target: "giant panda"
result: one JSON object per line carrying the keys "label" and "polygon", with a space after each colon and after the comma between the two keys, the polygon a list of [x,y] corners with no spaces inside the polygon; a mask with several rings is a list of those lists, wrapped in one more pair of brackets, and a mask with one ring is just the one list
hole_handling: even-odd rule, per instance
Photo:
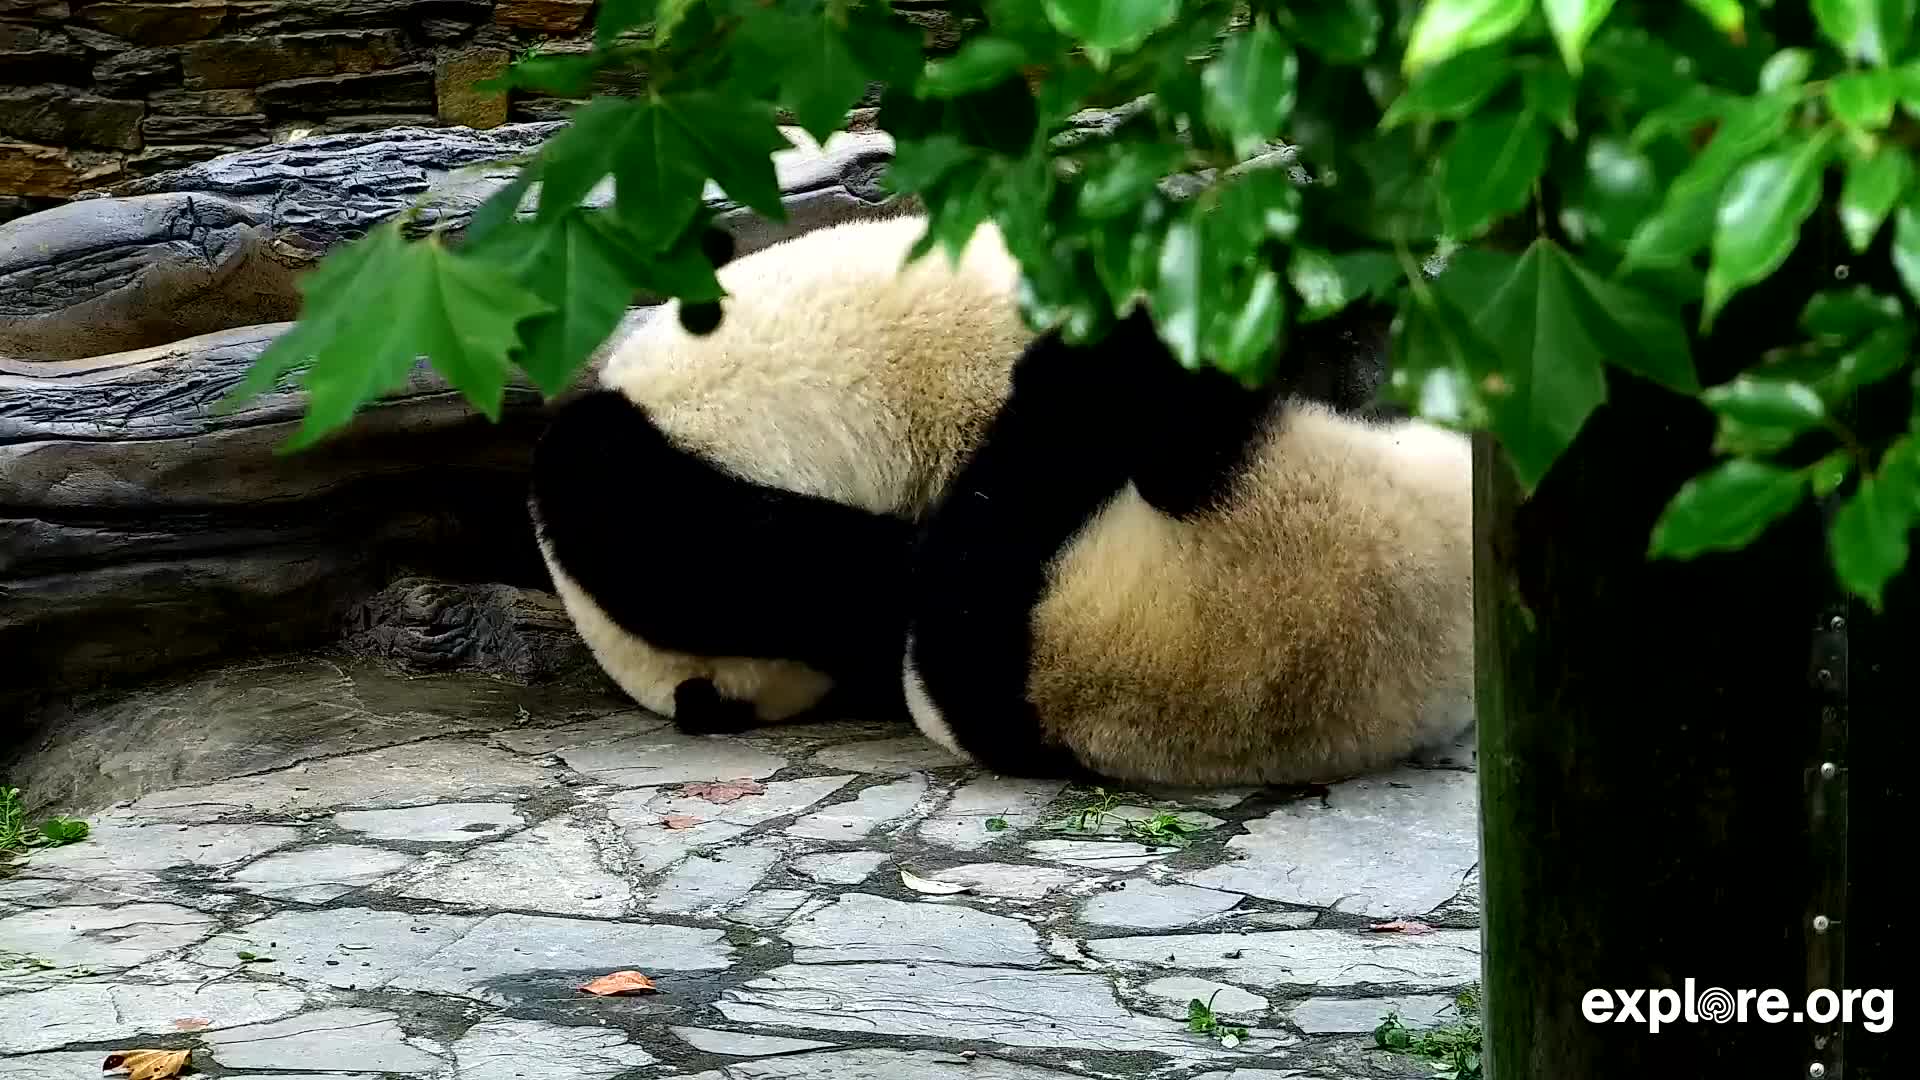
{"label": "giant panda", "polygon": [[977,231],[957,262],[938,251],[907,266],[907,256],[926,228],[923,217],[901,215],[825,226],[732,260],[717,271],[727,297],[720,324],[690,333],[671,301],[608,354],[593,388],[558,407],[534,450],[528,503],[536,538],[560,600],[600,666],[633,700],[693,733],[713,733],[832,714],[907,718],[898,664],[904,623],[903,591],[916,521],[973,445],[1007,392],[1012,365],[1033,337],[1017,309],[1019,266],[990,227]]}
{"label": "giant panda", "polygon": [[1217,372],[1183,370],[1139,308],[1096,345],[1076,349],[1052,335],[1035,342],[1015,366],[1009,398],[922,525],[912,568],[903,682],[915,725],[949,750],[1001,774],[1176,786],[1271,785],[1333,780],[1370,771],[1459,737],[1473,725],[1471,458],[1467,437],[1387,410],[1337,411],[1273,385],[1254,391]]}
{"label": "giant panda", "polygon": [[[908,265],[907,256],[927,227],[924,218],[906,215],[821,228],[726,264],[718,273],[728,296],[724,318],[706,334],[687,331],[670,303],[610,355],[594,389],[560,408],[535,450],[529,505],[539,544],[557,592],[600,665],[631,698],[690,732],[710,733],[846,712],[906,720],[909,716],[901,659],[908,616],[907,585],[920,520],[979,445],[1011,391],[1012,370],[1037,339],[1018,314],[1019,267],[991,224],[978,228],[956,264],[939,251]],[[1289,378],[1298,392],[1350,410],[1370,399],[1378,372],[1343,362],[1356,345],[1350,321],[1322,333],[1319,363],[1296,363]]]}

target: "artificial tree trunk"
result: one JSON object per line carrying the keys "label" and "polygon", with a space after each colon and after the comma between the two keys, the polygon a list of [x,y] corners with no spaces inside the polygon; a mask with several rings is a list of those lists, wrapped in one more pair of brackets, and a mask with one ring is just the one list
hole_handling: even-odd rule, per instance
{"label": "artificial tree trunk", "polygon": [[[1894,988],[1892,863],[1905,861],[1891,844],[1905,787],[1900,771],[1916,708],[1914,667],[1920,666],[1920,607],[1911,570],[1891,589],[1885,617],[1847,599],[1829,573],[1822,506],[1810,501],[1743,550],[1674,563],[1645,557],[1653,524],[1680,484],[1712,463],[1713,419],[1702,406],[1623,373],[1609,372],[1609,399],[1531,496],[1522,498],[1503,452],[1485,435],[1476,443],[1476,559],[1483,885],[1485,1075],[1492,1080],[1646,1077],[1892,1077],[1894,1037],[1839,1022],[1765,1022],[1751,1000],[1744,1020],[1589,1022],[1582,1001],[1589,990],[1647,990],[1693,991],[1782,991],[1790,1015],[1815,987]],[[1695,345],[1703,383],[1719,383],[1772,346],[1798,340],[1791,324],[1812,291],[1832,285],[1833,252],[1813,230],[1778,282],[1735,301],[1713,339]],[[1879,390],[1880,423],[1905,425],[1905,387]]]}

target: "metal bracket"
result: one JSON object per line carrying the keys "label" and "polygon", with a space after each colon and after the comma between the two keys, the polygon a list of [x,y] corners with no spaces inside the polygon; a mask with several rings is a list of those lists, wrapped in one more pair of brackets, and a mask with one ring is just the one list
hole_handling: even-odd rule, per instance
{"label": "metal bracket", "polygon": [[[1841,594],[1819,615],[1813,634],[1808,678],[1819,713],[1805,774],[1810,879],[1804,929],[1806,944],[1806,993],[1822,989],[1843,993],[1848,865],[1847,831],[1848,637],[1853,605]],[[1811,1042],[1804,1075],[1815,1080],[1840,1080],[1844,1075],[1844,1025],[1838,1016],[1823,1024],[1809,1016],[1805,1021]]]}

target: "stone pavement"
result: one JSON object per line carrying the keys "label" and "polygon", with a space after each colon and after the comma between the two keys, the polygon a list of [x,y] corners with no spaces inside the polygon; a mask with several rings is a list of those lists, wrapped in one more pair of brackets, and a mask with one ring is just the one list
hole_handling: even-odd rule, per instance
{"label": "stone pavement", "polygon": [[[909,728],[836,722],[697,740],[593,687],[524,687],[468,674],[407,679],[371,665],[304,659],[220,670],[76,712],[14,768],[15,783],[84,812],[94,831],[84,843],[34,853],[0,882],[0,1080],[96,1080],[106,1052],[137,1047],[191,1048],[199,1074],[301,1080],[618,1080],[671,1076],[716,1080],[1061,1080],[1075,1076],[1242,1080],[1433,1076],[1430,1063],[1374,1048],[1371,1031],[1390,1007],[1411,1024],[1451,1019],[1452,993],[1479,980],[1477,851],[1472,753],[1310,791],[1098,794],[1053,783],[1010,782],[960,766]],[[658,993],[601,997],[580,990],[591,978],[629,969],[654,979]],[[1244,1040],[1188,1030],[1190,999],[1203,998]],[[1426,922],[1430,933],[1373,929],[1394,919]],[[902,873],[968,888],[916,891]]]}

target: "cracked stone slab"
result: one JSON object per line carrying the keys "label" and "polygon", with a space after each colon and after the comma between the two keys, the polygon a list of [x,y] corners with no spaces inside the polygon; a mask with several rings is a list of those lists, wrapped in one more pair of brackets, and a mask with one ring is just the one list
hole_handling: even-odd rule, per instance
{"label": "cracked stone slab", "polygon": [[880,826],[910,814],[926,794],[928,786],[925,776],[913,775],[897,781],[864,789],[853,800],[829,806],[801,818],[786,828],[785,832],[791,836],[832,841],[861,841]]}
{"label": "cracked stone slab", "polygon": [[626,913],[632,900],[629,881],[605,869],[592,833],[565,818],[556,818],[510,837],[461,854],[454,862],[400,889],[399,895],[475,908],[542,911],[556,914],[613,917]]}
{"label": "cracked stone slab", "polygon": [[813,897],[809,891],[795,889],[770,889],[755,893],[726,912],[724,917],[730,921],[763,929],[780,925],[802,908]]}
{"label": "cracked stone slab", "polygon": [[1080,1075],[986,1056],[967,1057],[949,1053],[879,1049],[858,1049],[732,1064],[719,1071],[698,1074],[689,1080],[897,1080],[908,1076],[920,1080],[1080,1080]]}
{"label": "cracked stone slab", "polygon": [[1169,929],[1189,926],[1223,914],[1241,902],[1243,898],[1236,894],[1176,884],[1154,884],[1136,880],[1125,882],[1122,890],[1104,892],[1089,898],[1080,909],[1081,920],[1094,925],[1148,929]]}
{"label": "cracked stone slab", "polygon": [[788,925],[780,934],[795,947],[793,958],[798,963],[892,960],[970,965],[1036,965],[1046,961],[1035,928],[1026,922],[957,905],[900,901],[864,893],[850,893]]}
{"label": "cracked stone slab", "polygon": [[994,818],[1004,819],[1013,830],[1039,823],[1041,813],[1066,787],[1065,781],[1036,781],[997,777],[982,777],[965,783],[955,790],[945,805],[920,824],[918,832],[923,839],[952,849],[971,850],[983,847],[1006,833],[987,831],[986,822]]}
{"label": "cracked stone slab", "polygon": [[283,912],[216,936],[194,952],[191,959],[210,966],[231,969],[242,965],[234,955],[241,950],[273,957],[269,970],[285,978],[339,988],[378,988],[399,973],[419,967],[437,952],[453,944],[480,922],[479,917],[378,911],[358,908],[340,908],[320,911]]}
{"label": "cracked stone slab", "polygon": [[373,839],[441,843],[463,843],[496,838],[524,827],[525,822],[512,804],[493,802],[455,802],[388,810],[346,811],[333,815],[333,823],[340,828],[359,833]]}
{"label": "cracked stone slab", "polygon": [[1261,1016],[1271,1007],[1268,999],[1231,985],[1187,976],[1174,976],[1154,980],[1141,987],[1143,993],[1176,1005],[1174,1015],[1185,1017],[1190,1001],[1197,1000],[1208,1003],[1217,1015],[1245,1018]]}
{"label": "cracked stone slab", "polygon": [[1390,1012],[1396,1012],[1403,1024],[1410,1028],[1424,1028],[1460,1020],[1458,1007],[1454,999],[1446,995],[1414,995],[1382,998],[1349,998],[1317,997],[1306,999],[1293,1008],[1289,1017],[1297,1028],[1309,1034],[1372,1033]]}
{"label": "cracked stone slab", "polygon": [[649,911],[660,913],[689,913],[732,903],[749,894],[780,857],[780,852],[770,848],[743,846],[716,851],[709,859],[696,856],[683,861],[661,879],[646,906]]}
{"label": "cracked stone slab", "polygon": [[608,1080],[630,1069],[654,1064],[655,1058],[618,1031],[594,1026],[573,1026],[527,1020],[505,1018],[485,1020],[468,1030],[453,1046],[459,1080]]}
{"label": "cracked stone slab", "polygon": [[1125,872],[1139,869],[1161,859],[1177,850],[1173,847],[1150,847],[1128,842],[1053,839],[1044,839],[1026,843],[1026,848],[1035,858],[1109,872]]}
{"label": "cracked stone slab", "polygon": [[184,1017],[207,1018],[214,1030],[269,1021],[293,1014],[305,1004],[305,995],[294,989],[272,984],[180,982],[136,985],[78,984],[37,991],[0,995],[0,1054],[21,1054],[54,1049],[70,1043],[107,1041],[152,1034],[178,1034],[173,1022]]}
{"label": "cracked stone slab", "polygon": [[533,789],[551,787],[555,779],[551,770],[506,751],[463,740],[445,739],[410,744],[337,757],[264,774],[149,794],[133,804],[129,815],[144,820],[181,821],[209,820],[236,813],[285,814],[349,807],[371,809],[422,805],[460,799],[479,800],[519,795]]}
{"label": "cracked stone slab", "polygon": [[376,847],[346,844],[331,844],[268,855],[235,872],[229,879],[234,888],[261,896],[312,904],[325,903],[398,872],[416,861],[416,856]]}
{"label": "cracked stone slab", "polygon": [[663,972],[725,970],[735,955],[721,930],[635,922],[596,921],[500,913],[489,918],[423,962],[398,972],[387,983],[389,987],[466,997],[501,1005],[513,1004],[519,997],[551,998],[557,994],[571,996],[584,978],[617,970],[640,970],[656,976]]}
{"label": "cracked stone slab", "polygon": [[36,852],[24,871],[35,877],[95,877],[187,867],[218,868],[239,863],[300,840],[301,830],[286,826],[250,825],[199,825],[158,824],[138,825],[109,822],[93,825],[86,842]]}
{"label": "cracked stone slab", "polygon": [[397,1014],[374,1009],[346,1007],[325,1009],[267,1023],[208,1033],[205,1038],[216,1061],[226,1068],[254,1068],[277,1069],[308,1066],[320,1060],[352,1071],[427,1072],[443,1068],[444,1060],[411,1041],[401,1029]]}
{"label": "cracked stone slab", "polygon": [[1024,900],[1039,900],[1057,889],[1085,880],[1085,876],[1070,870],[1009,863],[974,863],[919,874],[923,877],[969,885],[975,893],[986,896]]}
{"label": "cracked stone slab", "polygon": [[491,743],[522,754],[547,755],[566,750],[636,738],[670,727],[669,721],[640,710],[619,710],[567,724],[544,728],[525,728],[498,732],[489,737]]}
{"label": "cracked stone slab", "polygon": [[715,1029],[691,1027],[669,1027],[672,1033],[692,1047],[703,1052],[738,1057],[766,1057],[834,1047],[837,1043],[760,1035]]}
{"label": "cracked stone slab", "polygon": [[559,749],[554,752],[571,768],[607,784],[634,788],[705,781],[720,781],[744,778],[763,779],[787,767],[787,759],[757,749],[738,739],[686,736],[665,728],[608,742],[597,742]]}
{"label": "cracked stone slab", "polygon": [[[768,821],[801,812],[857,778],[850,774],[767,783],[764,794],[747,796],[719,805],[700,798],[652,790],[620,792],[607,801],[608,817],[622,830],[631,853],[644,870],[661,870],[692,851],[724,842]],[[671,828],[665,822],[670,817],[693,819],[696,823],[686,828]]]}
{"label": "cracked stone slab", "polygon": [[891,853],[882,851],[854,851],[813,855],[796,858],[791,865],[795,872],[815,882],[825,884],[857,885],[869,877],[892,857]]}
{"label": "cracked stone slab", "polygon": [[138,903],[109,907],[93,905],[39,909],[0,918],[0,949],[26,954],[65,968],[122,969],[137,966],[165,953],[198,943],[219,928],[213,917],[197,910],[169,904]]}
{"label": "cracked stone slab", "polygon": [[1265,988],[1299,986],[1357,989],[1373,985],[1448,988],[1467,986],[1480,976],[1479,934],[1475,931],[1443,930],[1421,935],[1384,934],[1361,931],[1311,929],[1233,934],[1196,934],[1109,938],[1088,942],[1089,952],[1102,959],[1134,962],[1189,971],[1230,973],[1235,980]]}
{"label": "cracked stone slab", "polygon": [[1232,1052],[1186,1035],[1175,1021],[1136,1015],[1118,1004],[1113,986],[1101,976],[1086,973],[930,964],[847,963],[783,965],[727,993],[715,1006],[730,1021],[807,1029],[909,1037],[988,1041],[1008,1046],[1106,1051],[1149,1051],[1181,1057],[1221,1056]]}
{"label": "cracked stone slab", "polygon": [[1247,824],[1248,834],[1230,839],[1228,850],[1246,854],[1244,859],[1184,875],[1186,883],[1240,892],[1280,902],[1332,909],[1378,919],[1417,918],[1452,899],[1478,860],[1477,783],[1474,773],[1445,770],[1402,769],[1390,774],[1349,781],[1333,786],[1324,800],[1301,800]]}
{"label": "cracked stone slab", "polygon": [[959,766],[967,764],[932,740],[917,735],[847,743],[831,746],[818,751],[812,758],[813,763],[820,767],[880,775],[906,773]]}

